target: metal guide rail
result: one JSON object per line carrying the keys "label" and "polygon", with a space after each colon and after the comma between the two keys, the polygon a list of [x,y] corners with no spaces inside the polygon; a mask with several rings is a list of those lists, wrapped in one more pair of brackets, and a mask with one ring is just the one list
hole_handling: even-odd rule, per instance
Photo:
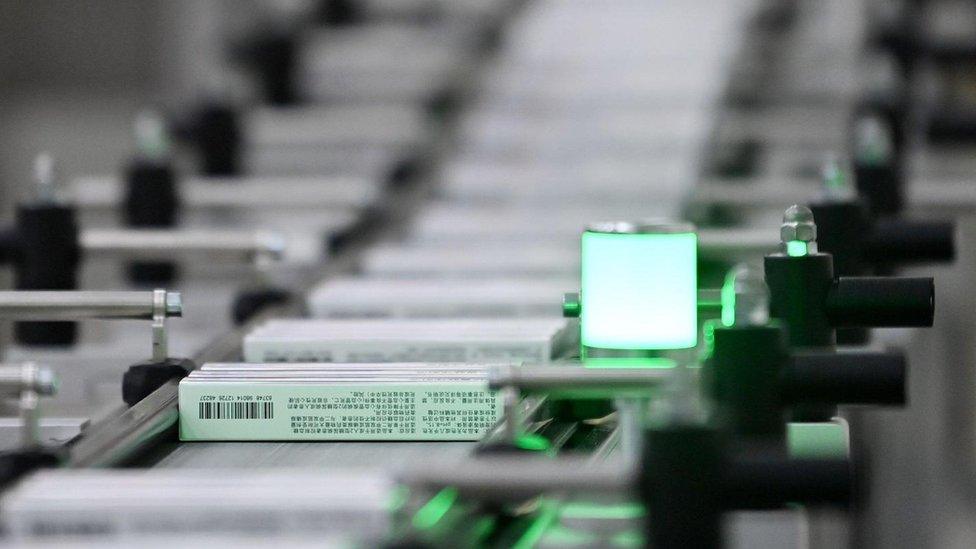
{"label": "metal guide rail", "polygon": [[[166,442],[175,439],[175,430],[178,418],[177,405],[177,381],[170,381],[141,401],[87,427],[82,435],[69,446],[66,465],[73,468],[112,467],[131,463],[148,455],[147,465],[159,460],[164,464],[168,462],[164,456],[169,451]],[[411,184],[385,190],[383,201],[387,206],[383,209],[390,214],[358,229],[350,242],[324,266],[302,276],[294,295],[301,296],[318,282],[347,272],[354,266],[357,256],[374,241],[386,234],[394,234],[402,228],[404,218],[423,204],[425,174],[431,174],[442,153],[443,142],[450,138],[451,130],[448,124],[441,127],[440,138],[434,141],[424,161],[413,176]],[[246,324],[219,338],[191,359],[198,364],[230,361],[239,359],[245,336],[265,320],[300,316],[304,307],[300,299],[293,298],[279,306],[269,307]],[[205,459],[198,444],[176,449],[178,455],[190,455]],[[348,446],[350,457],[373,447],[346,443],[335,448],[341,455],[343,446]],[[154,452],[153,447],[162,442],[162,456]],[[347,462],[354,463],[360,460],[352,457]]]}

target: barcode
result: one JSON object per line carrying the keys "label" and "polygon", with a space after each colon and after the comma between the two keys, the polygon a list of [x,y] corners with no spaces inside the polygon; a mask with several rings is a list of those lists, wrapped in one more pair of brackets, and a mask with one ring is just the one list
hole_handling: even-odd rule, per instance
{"label": "barcode", "polygon": [[199,402],[199,419],[273,419],[273,402]]}

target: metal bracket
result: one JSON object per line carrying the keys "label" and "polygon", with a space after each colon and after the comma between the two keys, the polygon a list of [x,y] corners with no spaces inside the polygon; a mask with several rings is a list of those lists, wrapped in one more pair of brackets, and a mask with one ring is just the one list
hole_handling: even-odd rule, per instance
{"label": "metal bracket", "polygon": [[162,289],[155,289],[153,293],[152,337],[152,358],[154,362],[164,362],[168,356],[168,336],[166,328],[166,302],[167,292]]}
{"label": "metal bracket", "polygon": [[137,291],[0,291],[0,318],[11,320],[50,321],[100,319],[135,319],[152,321],[152,359],[160,363],[168,358],[168,340],[166,328],[166,318],[182,316],[182,301],[180,292],[169,292],[164,289],[156,289],[151,292]]}
{"label": "metal bracket", "polygon": [[39,430],[40,411],[39,406],[40,397],[54,395],[57,390],[57,379],[49,368],[39,366],[31,361],[21,364],[0,364],[0,398],[12,399],[16,398],[18,403],[18,412],[22,422],[22,447],[34,447],[40,443]]}

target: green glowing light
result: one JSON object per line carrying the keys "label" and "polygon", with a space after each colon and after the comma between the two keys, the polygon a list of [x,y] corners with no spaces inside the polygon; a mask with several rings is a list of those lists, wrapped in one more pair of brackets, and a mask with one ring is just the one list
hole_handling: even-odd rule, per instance
{"label": "green glowing light", "polygon": [[493,530],[497,521],[494,517],[483,517],[482,519],[478,520],[472,528],[472,537],[479,540],[483,540],[489,536]]}
{"label": "green glowing light", "polygon": [[807,255],[807,244],[806,242],[794,240],[787,242],[787,255],[794,257],[802,257]]}
{"label": "green glowing light", "polygon": [[558,516],[558,507],[551,501],[547,500],[543,500],[540,505],[537,519],[526,530],[523,536],[513,545],[513,549],[529,549],[533,548],[556,520]]}
{"label": "green glowing light", "polygon": [[645,539],[641,532],[633,530],[629,530],[614,535],[612,539],[612,547],[628,548],[645,546]]}
{"label": "green glowing light", "polygon": [[582,238],[581,308],[581,342],[584,346],[608,349],[629,349],[662,350],[691,348],[697,345],[697,236],[694,232],[674,233],[608,233],[585,231]]}
{"label": "green glowing light", "polygon": [[650,368],[663,369],[674,368],[678,365],[675,360],[661,357],[623,357],[619,358],[605,357],[585,358],[582,363],[585,368]]}
{"label": "green glowing light", "polygon": [[702,326],[703,352],[703,358],[707,358],[711,356],[714,348],[714,337],[715,327],[720,324],[720,321],[715,319],[705,320]]}
{"label": "green glowing light", "polygon": [[645,510],[642,505],[635,503],[608,503],[604,504],[580,501],[566,503],[561,510],[561,517],[575,519],[605,519],[626,520],[642,518],[645,514]]}
{"label": "green glowing light", "polygon": [[823,423],[789,423],[787,431],[788,448],[791,457],[799,459],[830,458],[843,458],[849,455],[848,433],[844,425],[834,422],[825,422]]}
{"label": "green glowing light", "polygon": [[457,499],[458,495],[457,491],[452,488],[445,488],[433,497],[422,507],[417,511],[412,520],[413,526],[418,529],[429,529],[435,526],[446,514]]}
{"label": "green glowing light", "polygon": [[516,438],[515,443],[516,446],[521,449],[531,451],[538,451],[542,452],[550,450],[550,444],[549,440],[542,436],[537,434],[524,433]]}
{"label": "green glowing light", "polygon": [[735,277],[730,274],[725,279],[721,291],[721,321],[724,326],[729,327],[733,326],[735,322],[735,308],[736,304],[735,287]]}
{"label": "green glowing light", "polygon": [[536,519],[526,530],[524,534],[513,547],[523,549],[534,547],[541,541],[546,545],[565,547],[589,547],[593,546],[622,547],[635,547],[642,546],[643,537],[640,532],[626,529],[616,534],[610,539],[587,530],[572,528],[560,523],[560,519],[577,520],[607,520],[624,521],[620,524],[625,527],[643,518],[646,514],[643,505],[632,503],[602,503],[577,501],[560,504],[554,500],[542,499]]}

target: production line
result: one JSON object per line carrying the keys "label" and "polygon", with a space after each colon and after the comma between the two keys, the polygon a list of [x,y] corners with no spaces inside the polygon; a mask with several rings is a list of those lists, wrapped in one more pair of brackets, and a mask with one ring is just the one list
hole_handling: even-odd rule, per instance
{"label": "production line", "polygon": [[[941,59],[937,40],[910,42],[920,60],[876,38],[875,2],[747,0],[575,1],[398,2],[267,2],[233,50],[218,86],[177,113],[145,111],[135,120],[135,156],[96,175],[58,173],[49,154],[37,157],[35,198],[21,204],[0,253],[13,272],[11,291],[0,291],[0,319],[17,322],[0,364],[0,392],[20,420],[0,424],[0,541],[23,546],[287,544],[346,547],[811,547],[948,546],[976,534],[959,525],[969,506],[933,503],[947,481],[941,477],[898,506],[899,489],[933,465],[927,451],[914,468],[894,459],[923,453],[897,425],[946,420],[940,432],[951,439],[958,417],[926,418],[943,385],[971,380],[962,337],[937,356],[929,353],[965,302],[955,292],[968,278],[971,189],[915,160],[929,154],[925,96],[905,89],[920,77],[902,68]],[[925,502],[930,523],[899,542],[901,522]],[[976,405],[960,388],[944,396],[954,412]],[[888,109],[887,92],[912,105]]]}

